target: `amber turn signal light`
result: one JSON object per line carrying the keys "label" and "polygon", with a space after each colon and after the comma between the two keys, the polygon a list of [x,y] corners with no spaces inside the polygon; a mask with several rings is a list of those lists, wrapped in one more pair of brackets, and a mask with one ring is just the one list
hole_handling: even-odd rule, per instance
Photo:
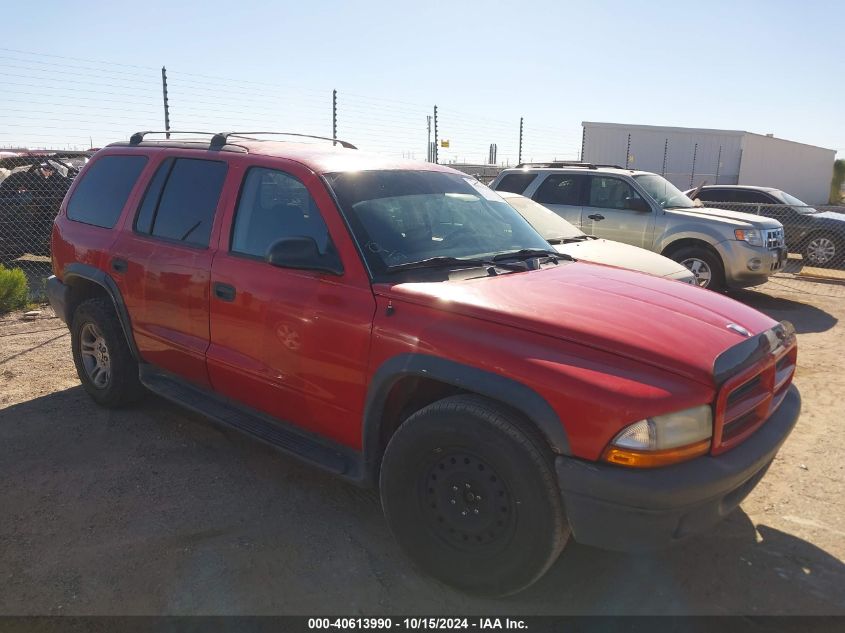
{"label": "amber turn signal light", "polygon": [[651,451],[644,451],[621,448],[611,445],[606,448],[602,455],[602,460],[617,465],[640,468],[650,468],[664,466],[681,462],[709,453],[711,442],[709,438],[689,445],[670,449]]}

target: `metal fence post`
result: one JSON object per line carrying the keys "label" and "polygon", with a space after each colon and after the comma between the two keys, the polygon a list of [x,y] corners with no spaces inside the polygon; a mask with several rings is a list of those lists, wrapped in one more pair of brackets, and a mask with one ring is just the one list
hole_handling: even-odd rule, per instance
{"label": "metal fence post", "polygon": [[518,156],[518,164],[522,163],[523,138],[523,117],[520,117],[519,135]]}
{"label": "metal fence post", "polygon": [[586,127],[582,125],[582,133],[581,146],[579,156],[579,162],[584,162],[584,153],[586,137]]}
{"label": "metal fence post", "polygon": [[694,152],[692,164],[692,168],[690,178],[690,188],[694,187],[694,177],[698,143],[696,143],[694,147]]}
{"label": "metal fence post", "polygon": [[661,176],[665,176],[666,164],[667,160],[668,148],[668,136],[665,140],[664,147],[663,162],[662,167]]}
{"label": "metal fence post", "polygon": [[434,122],[434,163],[439,163],[438,130],[438,109],[435,104],[433,112]]}
{"label": "metal fence post", "polygon": [[170,139],[170,132],[169,134],[170,126],[169,109],[168,92],[166,70],[165,66],[162,66],[161,72],[162,80],[163,97],[164,119],[166,135],[166,138]]}
{"label": "metal fence post", "polygon": [[[337,91],[338,90],[334,89],[332,95],[332,137],[336,142],[337,136]],[[335,145],[337,143],[332,143]]]}
{"label": "metal fence post", "polygon": [[715,178],[714,184],[718,184],[719,174],[720,174],[721,160],[722,147],[720,144],[718,153],[716,169]]}
{"label": "metal fence post", "polygon": [[627,136],[626,158],[625,163],[625,169],[628,169],[629,165],[630,152],[631,136],[630,132]]}

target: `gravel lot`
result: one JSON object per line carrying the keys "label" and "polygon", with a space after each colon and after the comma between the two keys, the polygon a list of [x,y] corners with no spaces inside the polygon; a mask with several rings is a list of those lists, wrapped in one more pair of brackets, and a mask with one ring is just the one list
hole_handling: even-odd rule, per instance
{"label": "gravel lot", "polygon": [[394,543],[382,518],[376,493],[358,489],[298,463],[233,432],[226,431],[152,396],[133,410],[109,411],[98,408],[83,392],[74,373],[66,328],[46,312],[36,321],[21,321],[19,314],[0,317],[0,614],[353,614],[357,613],[570,614],[845,614],[845,400],[845,325],[845,286],[779,278],[756,291],[739,292],[733,296],[779,319],[791,319],[799,333],[799,365],[796,380],[804,399],[803,417],[764,480],[736,512],[715,530],[671,550],[651,555],[620,555],[570,543],[558,563],[539,584],[517,597],[494,601],[470,598],[417,575]]}

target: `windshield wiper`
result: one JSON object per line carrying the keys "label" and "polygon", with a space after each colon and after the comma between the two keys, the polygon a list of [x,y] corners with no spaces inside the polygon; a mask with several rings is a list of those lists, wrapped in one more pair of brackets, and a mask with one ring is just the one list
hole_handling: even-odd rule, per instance
{"label": "windshield wiper", "polygon": [[493,257],[493,262],[499,262],[503,260],[511,259],[548,258],[556,262],[559,259],[572,260],[571,256],[554,251],[542,249],[521,249],[516,251],[499,253]]}
{"label": "windshield wiper", "polygon": [[386,268],[386,272],[391,273],[404,270],[430,268],[438,268],[447,266],[458,267],[496,267],[509,270],[518,271],[522,271],[526,270],[526,266],[519,264],[505,264],[499,263],[493,260],[468,258],[459,258],[448,256],[438,256],[416,261],[393,265]]}

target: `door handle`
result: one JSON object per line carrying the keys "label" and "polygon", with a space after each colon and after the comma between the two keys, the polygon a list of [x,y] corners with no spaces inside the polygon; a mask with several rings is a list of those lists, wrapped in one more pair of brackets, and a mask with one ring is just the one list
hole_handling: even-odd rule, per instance
{"label": "door handle", "polygon": [[604,219],[606,217],[600,214],[597,213],[586,216],[590,219],[596,221],[600,221]]}
{"label": "door handle", "polygon": [[128,263],[126,260],[119,258],[113,258],[111,261],[111,266],[114,271],[118,273],[125,273],[128,269]]}
{"label": "door handle", "polygon": [[214,284],[214,294],[218,299],[229,302],[234,301],[236,294],[236,289],[231,285],[218,282]]}

